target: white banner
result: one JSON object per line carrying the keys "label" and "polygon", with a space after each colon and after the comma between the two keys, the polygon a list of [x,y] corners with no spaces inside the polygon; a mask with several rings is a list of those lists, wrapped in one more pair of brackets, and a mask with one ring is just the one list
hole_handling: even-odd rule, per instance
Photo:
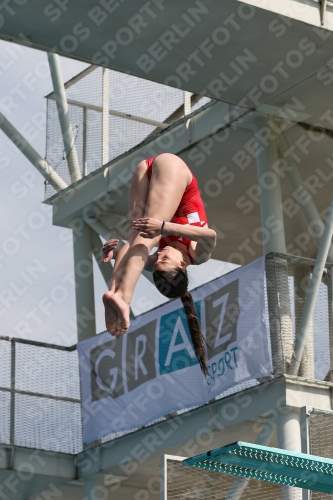
{"label": "white banner", "polygon": [[192,292],[202,329],[208,344],[207,353],[209,376],[204,378],[193,349],[184,311],[180,298],[132,320],[129,332],[118,340],[106,332],[78,343],[80,369],[84,444],[88,444],[109,434],[141,427],[160,417],[176,411],[204,404],[228,389],[246,381],[267,376],[272,373],[271,357],[265,315],[265,259],[264,257],[200,287]]}

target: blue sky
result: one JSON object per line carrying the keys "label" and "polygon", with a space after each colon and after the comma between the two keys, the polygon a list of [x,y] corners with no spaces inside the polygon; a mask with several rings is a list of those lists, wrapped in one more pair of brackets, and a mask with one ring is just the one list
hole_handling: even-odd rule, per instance
{"label": "blue sky", "polygon": [[[76,343],[75,302],[73,275],[73,254],[71,238],[64,238],[64,232],[71,230],[52,226],[52,207],[44,204],[44,179],[22,154],[0,130],[1,218],[0,259],[1,284],[0,289],[0,303],[1,335],[69,345]],[[41,156],[45,157],[45,137],[46,101],[44,96],[53,90],[46,53],[0,40],[0,110],[31,144]],[[132,305],[135,315],[162,303],[164,299],[145,279],[141,278],[134,296]],[[190,270],[191,289],[230,270],[234,266],[216,261],[211,261]],[[98,332],[104,330],[103,310],[100,298],[106,287],[99,271],[95,266],[96,323]],[[68,80],[88,65],[71,59],[61,58],[61,62],[64,81]]]}

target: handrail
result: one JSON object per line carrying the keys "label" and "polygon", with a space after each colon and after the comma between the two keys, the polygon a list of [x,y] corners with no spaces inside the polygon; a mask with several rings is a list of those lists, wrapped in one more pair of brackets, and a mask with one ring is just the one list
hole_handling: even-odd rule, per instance
{"label": "handrail", "polygon": [[64,346],[42,342],[25,339],[17,338],[16,337],[2,336],[0,334],[0,340],[11,341],[24,344],[37,346],[38,347],[42,347],[64,351],[71,352],[76,350],[77,349],[77,345],[75,344],[71,346]]}

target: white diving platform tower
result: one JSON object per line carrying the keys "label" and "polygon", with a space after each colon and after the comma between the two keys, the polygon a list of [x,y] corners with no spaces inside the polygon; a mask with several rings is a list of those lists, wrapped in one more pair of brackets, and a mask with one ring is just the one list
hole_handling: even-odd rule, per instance
{"label": "white diving platform tower", "polygon": [[[96,335],[92,273],[82,272],[81,265],[90,266],[101,236],[125,237],[129,179],[134,166],[141,159],[166,151],[179,155],[190,165],[199,182],[211,226],[217,231],[218,243],[213,257],[243,265],[267,253],[267,269],[274,267],[274,281],[266,285],[275,378],[181,415],[173,415],[149,427],[87,449],[76,447],[62,452],[51,446],[39,452],[36,440],[15,441],[16,399],[23,396],[65,401],[78,406],[77,397],[15,387],[16,342],[10,344],[11,378],[1,389],[8,395],[11,433],[1,446],[1,472],[7,498],[18,498],[12,482],[20,479],[20,499],[43,498],[42,492],[60,490],[65,498],[114,498],[143,500],[157,498],[160,455],[191,456],[238,440],[317,454],[319,438],[310,426],[332,415],[332,302],[332,212],[327,216],[333,189],[333,112],[330,107],[333,80],[332,47],[333,10],[329,2],[285,0],[280,3],[230,0],[134,2],[59,2],[53,11],[43,0],[36,0],[32,11],[29,2],[15,1],[0,11],[0,38],[47,51],[55,90],[48,98],[48,124],[62,141],[49,144],[46,161],[25,142],[5,117],[0,118],[0,126],[47,180],[46,201],[54,207],[53,224],[73,228],[77,293],[78,341]],[[323,328],[327,373],[316,377],[318,362],[313,353],[313,333],[318,330],[310,319],[316,299],[322,303]],[[63,84],[56,54],[80,59],[93,65],[84,74]],[[143,95],[141,112],[132,111],[129,98],[138,101],[139,95],[128,79],[139,77],[159,85],[154,102],[151,91]],[[23,484],[23,464],[34,461],[34,475]],[[116,72],[121,72],[117,84],[128,90],[115,107]],[[301,491],[283,490],[281,498],[301,498]],[[234,487],[234,498],[246,497],[250,488]],[[299,283],[312,277],[311,295]],[[66,154],[59,165],[53,161],[63,149]],[[317,293],[322,282],[327,300]],[[103,268],[103,277],[107,283],[111,273]],[[293,295],[288,286],[289,277],[293,278]],[[296,347],[294,351],[293,324],[296,332]],[[301,259],[286,257],[289,253]]]}

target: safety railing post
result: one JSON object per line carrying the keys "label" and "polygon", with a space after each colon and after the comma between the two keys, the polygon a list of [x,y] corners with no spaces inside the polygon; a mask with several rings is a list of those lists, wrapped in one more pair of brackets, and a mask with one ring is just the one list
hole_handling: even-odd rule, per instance
{"label": "safety railing post", "polygon": [[11,390],[10,409],[10,443],[13,447],[15,443],[15,382],[16,348],[16,344],[15,339],[11,339],[11,377],[10,386]]}
{"label": "safety railing post", "polygon": [[87,117],[87,108],[85,105],[83,108],[83,145],[82,166],[82,177],[86,176],[88,174],[87,161],[87,135],[88,129],[87,131],[88,126]]}
{"label": "safety railing post", "polygon": [[[294,280],[295,324],[295,331],[298,331],[302,317],[302,315],[306,298],[308,284],[311,277],[311,267],[307,264],[297,263],[293,268]],[[313,336],[313,321],[311,320],[304,350],[298,373],[298,376],[304,377],[310,379],[314,379],[314,359]]]}
{"label": "safety railing post", "polygon": [[109,71],[107,68],[103,68],[102,87],[102,165],[108,164],[109,159]]}
{"label": "safety railing post", "polygon": [[328,308],[329,330],[329,338],[330,360],[330,366],[329,381],[333,382],[333,270],[330,265],[327,270],[327,280],[328,302]]}
{"label": "safety railing post", "polygon": [[61,71],[59,57],[57,54],[48,52],[48,58],[54,91],[57,106],[58,114],[66,156],[70,177],[72,183],[77,182],[81,177],[79,163],[76,148],[75,140],[73,134],[70,118],[66,93]]}
{"label": "safety railing post", "polygon": [[184,116],[186,116],[190,114],[191,112],[191,92],[185,91],[184,92]]}

